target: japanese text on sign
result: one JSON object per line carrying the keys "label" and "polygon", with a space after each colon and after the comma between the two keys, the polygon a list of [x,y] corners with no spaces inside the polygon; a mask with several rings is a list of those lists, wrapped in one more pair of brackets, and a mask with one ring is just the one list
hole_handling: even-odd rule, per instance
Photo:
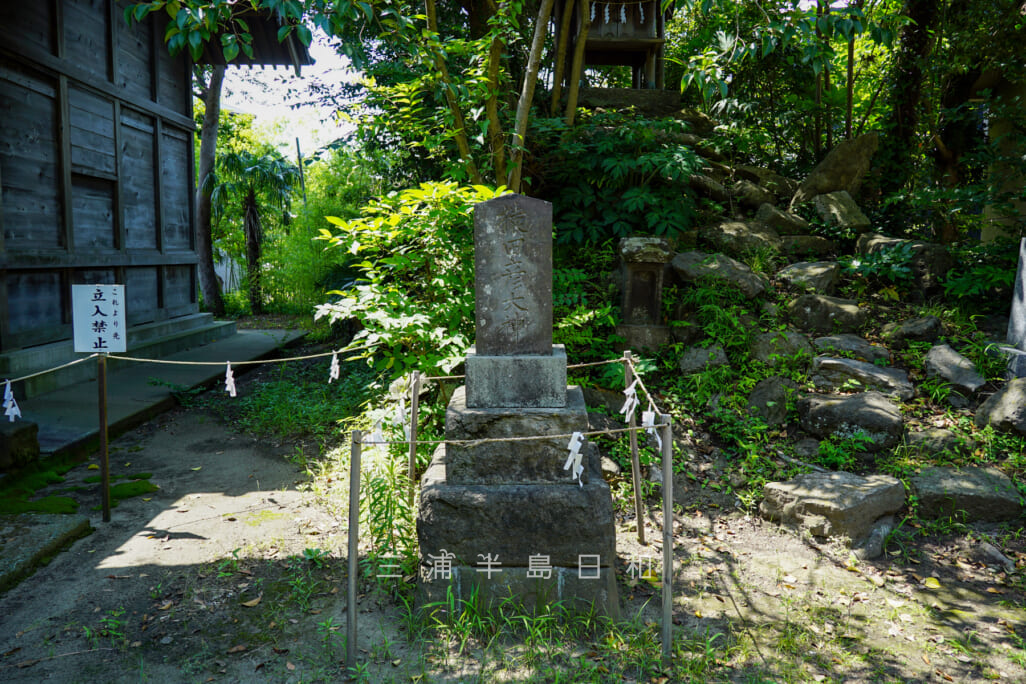
{"label": "japanese text on sign", "polygon": [[95,285],[72,285],[72,301],[74,340],[74,351],[79,352],[127,352],[126,335],[124,285],[112,285],[99,284]]}

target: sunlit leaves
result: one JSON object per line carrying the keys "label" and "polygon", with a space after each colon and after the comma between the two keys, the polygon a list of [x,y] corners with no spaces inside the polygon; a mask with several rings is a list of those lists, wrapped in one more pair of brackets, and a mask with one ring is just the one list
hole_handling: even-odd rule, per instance
{"label": "sunlit leaves", "polygon": [[459,363],[469,344],[473,325],[473,205],[505,193],[503,187],[495,190],[482,186],[462,187],[452,183],[427,183],[387,196],[366,207],[363,216],[347,221],[332,217],[329,222],[340,229],[336,234],[322,229],[321,239],[362,259],[349,265],[360,272],[362,283],[346,290],[332,293],[335,301],[319,306],[316,315],[334,320],[356,319],[362,326],[348,348],[356,358],[364,358],[381,370],[399,374],[413,368],[446,373]]}

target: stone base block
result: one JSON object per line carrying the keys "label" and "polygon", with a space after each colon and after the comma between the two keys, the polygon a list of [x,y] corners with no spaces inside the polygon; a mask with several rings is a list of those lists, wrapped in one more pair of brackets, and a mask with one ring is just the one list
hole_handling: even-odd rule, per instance
{"label": "stone base block", "polygon": [[611,567],[615,556],[615,534],[610,487],[599,477],[594,477],[582,487],[577,484],[555,485],[462,485],[446,483],[442,464],[435,460],[423,479],[417,523],[417,531],[422,563],[428,563],[431,556],[441,557],[443,553],[452,555],[452,564],[475,566],[483,555],[490,555],[505,567],[530,567],[530,556],[545,555],[552,566],[577,568],[582,556],[597,557],[596,566]]}
{"label": "stone base block", "polygon": [[486,356],[478,355],[475,348],[471,347],[466,356],[466,405],[470,407],[511,408],[560,408],[566,405],[566,355],[564,345],[553,345],[551,356]]}
{"label": "stone base block", "polygon": [[38,460],[40,451],[38,436],[38,427],[36,423],[25,420],[19,420],[12,422],[0,415],[0,472],[20,468]]}
{"label": "stone base block", "polygon": [[495,609],[505,603],[516,609],[531,614],[553,611],[557,602],[571,612],[594,612],[617,620],[620,615],[614,568],[560,567],[535,568],[493,566],[490,574],[484,566],[452,566],[449,573],[440,573],[436,565],[421,565],[418,584],[417,607],[428,612],[438,609],[447,610],[450,590],[453,598],[462,605],[475,600],[476,608]]}
{"label": "stone base block", "polygon": [[625,339],[623,345],[624,349],[635,350],[644,350],[655,351],[667,345],[670,339],[670,327],[660,325],[634,325],[622,324],[615,327],[615,334]]}
{"label": "stone base block", "polygon": [[[449,484],[526,484],[530,483],[573,484],[571,472],[563,469],[568,455],[569,438],[563,436],[550,439],[500,442],[489,441],[475,444],[457,443],[457,440],[499,439],[538,435],[567,435],[577,431],[588,431],[588,417],[582,390],[574,385],[566,391],[566,406],[561,408],[474,408],[467,405],[465,387],[455,391],[447,409],[445,431],[446,439],[454,441],[445,445],[442,459]],[[585,481],[590,470],[585,462]],[[585,459],[588,451],[581,449]]]}

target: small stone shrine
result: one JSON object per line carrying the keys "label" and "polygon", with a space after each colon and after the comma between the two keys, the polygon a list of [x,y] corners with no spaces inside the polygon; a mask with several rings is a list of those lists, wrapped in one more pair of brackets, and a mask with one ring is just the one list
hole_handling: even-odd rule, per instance
{"label": "small stone shrine", "polygon": [[1020,241],[1020,249],[1007,334],[1007,340],[1014,349],[1021,353],[1010,352],[1009,365],[1009,374],[1013,377],[1026,377],[1026,237]]}
{"label": "small stone shrine", "polygon": [[662,297],[665,269],[674,256],[667,241],[661,238],[624,238],[619,242],[622,288],[621,311],[622,324],[616,326],[616,334],[624,338],[626,348],[636,350],[655,350],[669,342],[669,327],[662,324]]}
{"label": "small stone shrine", "polygon": [[[615,545],[612,499],[595,454],[585,441],[580,445],[581,469],[568,461],[570,434],[589,429],[582,389],[566,385],[566,354],[562,345],[552,345],[552,228],[550,203],[518,195],[506,195],[478,205],[475,209],[476,344],[466,354],[466,384],[455,391],[446,411],[445,443],[439,446],[423,479],[417,525],[420,554],[418,602],[422,605],[446,600],[448,590],[464,602],[474,595],[491,605],[509,597],[530,611],[559,600],[569,607],[618,616],[618,601],[614,571]],[[539,435],[554,435],[551,439],[522,439]]]}

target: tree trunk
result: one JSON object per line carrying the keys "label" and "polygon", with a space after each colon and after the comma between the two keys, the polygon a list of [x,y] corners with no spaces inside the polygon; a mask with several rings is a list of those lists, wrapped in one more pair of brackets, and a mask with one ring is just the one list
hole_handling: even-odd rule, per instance
{"label": "tree trunk", "polygon": [[201,130],[198,178],[196,193],[196,247],[199,259],[197,266],[200,286],[205,305],[215,316],[225,316],[225,308],[218,280],[214,268],[212,248],[212,208],[211,197],[212,185],[206,182],[214,167],[220,111],[220,99],[225,70],[225,66],[214,66],[203,94],[205,109]]}
{"label": "tree trunk", "polygon": [[255,189],[251,187],[248,192],[245,202],[245,215],[244,219],[246,242],[248,283],[250,306],[252,314],[259,314],[263,313],[260,264],[262,237],[262,228],[255,193]]}
{"label": "tree trunk", "polygon": [[910,179],[916,152],[915,138],[919,119],[919,110],[925,73],[924,65],[933,47],[932,29],[939,12],[939,0],[906,0],[904,12],[911,20],[901,31],[889,81],[888,102],[891,112],[889,129],[885,130],[879,149],[881,154],[878,162],[881,193],[887,195],[901,190]]}

